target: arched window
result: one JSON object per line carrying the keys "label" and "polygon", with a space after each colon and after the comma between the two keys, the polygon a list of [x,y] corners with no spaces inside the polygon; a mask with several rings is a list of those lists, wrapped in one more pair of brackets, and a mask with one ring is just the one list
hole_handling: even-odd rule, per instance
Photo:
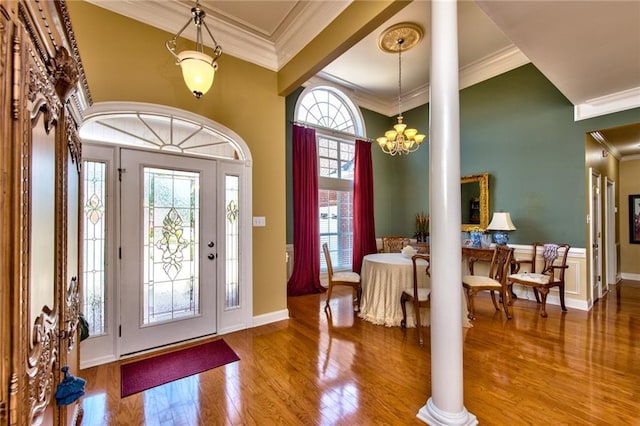
{"label": "arched window", "polygon": [[[296,122],[316,129],[319,177],[318,181],[319,193],[319,212],[320,244],[328,243],[334,269],[350,269],[352,261],[353,233],[353,189],[355,142],[355,137],[364,137],[364,125],[359,109],[344,93],[334,88],[325,86],[319,86],[305,89],[298,100],[295,110]],[[321,270],[326,271],[326,263],[321,255]]]}

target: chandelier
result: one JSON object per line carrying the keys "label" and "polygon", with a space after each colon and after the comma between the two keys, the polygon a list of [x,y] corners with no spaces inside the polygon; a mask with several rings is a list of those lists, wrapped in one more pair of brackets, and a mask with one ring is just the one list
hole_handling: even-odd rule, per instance
{"label": "chandelier", "polygon": [[[196,1],[195,7],[191,8],[191,17],[178,33],[171,39],[166,42],[166,46],[170,53],[176,58],[176,62],[181,68],[184,80],[187,86],[197,99],[206,93],[211,88],[218,65],[216,61],[222,54],[222,48],[216,41],[204,20],[206,15],[199,5],[199,1]],[[177,53],[176,52],[177,39],[192,21],[195,25],[196,29],[196,43],[195,50],[187,50]],[[204,27],[211,38],[214,46],[214,58],[204,53],[204,47],[202,35],[202,25]]]}
{"label": "chandelier", "polygon": [[407,124],[403,120],[401,99],[402,59],[401,55],[404,45],[406,44],[405,50],[409,49],[419,42],[422,36],[422,31],[420,27],[415,24],[409,23],[401,23],[388,28],[381,36],[379,40],[379,46],[383,51],[390,52],[398,51],[398,103],[399,113],[397,118],[397,122],[392,129],[385,132],[384,136],[378,137],[376,140],[382,150],[386,153],[392,156],[406,154],[416,151],[420,147],[426,136],[419,133],[417,129],[413,128],[407,128]]}

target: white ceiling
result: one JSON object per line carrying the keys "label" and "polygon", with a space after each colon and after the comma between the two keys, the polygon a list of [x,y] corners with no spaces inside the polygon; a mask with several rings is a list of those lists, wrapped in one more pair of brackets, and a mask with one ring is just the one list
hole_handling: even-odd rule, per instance
{"label": "white ceiling", "polygon": [[[575,106],[576,119],[587,118],[640,106],[640,0],[547,1],[493,1],[479,0],[458,2],[460,88],[466,87],[517,67],[531,61]],[[349,5],[350,0],[280,0],[259,0],[223,1],[201,0],[200,5],[207,13],[206,22],[224,52],[276,71],[283,66]],[[329,82],[343,86],[360,106],[391,116],[398,113],[398,55],[382,52],[378,47],[378,37],[387,27],[400,22],[415,22],[423,27],[425,35],[423,41],[402,55],[402,107],[406,110],[428,102],[430,43],[429,37],[430,1],[415,0],[325,68],[312,80]],[[94,4],[157,27],[174,34],[186,23],[195,2],[184,0],[88,0]],[[640,130],[637,126],[620,152],[640,153]],[[194,39],[193,26],[189,26],[183,35]],[[615,146],[616,141],[606,141]]]}

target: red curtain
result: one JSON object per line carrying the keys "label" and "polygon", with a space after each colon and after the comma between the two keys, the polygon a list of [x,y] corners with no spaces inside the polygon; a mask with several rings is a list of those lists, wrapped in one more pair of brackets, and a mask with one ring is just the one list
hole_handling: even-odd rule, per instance
{"label": "red curtain", "polygon": [[318,201],[318,175],[315,130],[293,125],[292,158],[293,185],[294,259],[294,267],[287,286],[287,296],[296,296],[326,291],[319,280],[320,268],[319,206]]}
{"label": "red curtain", "polygon": [[354,182],[353,205],[353,215],[354,219],[353,228],[353,238],[352,267],[353,271],[360,273],[363,257],[368,254],[375,253],[377,249],[375,237],[375,229],[373,209],[373,181],[372,158],[372,144],[368,142],[360,140],[355,140],[355,159]]}

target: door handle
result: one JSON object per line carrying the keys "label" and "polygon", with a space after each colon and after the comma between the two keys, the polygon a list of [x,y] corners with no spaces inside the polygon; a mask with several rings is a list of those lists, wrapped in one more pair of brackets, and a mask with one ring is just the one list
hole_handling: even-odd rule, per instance
{"label": "door handle", "polygon": [[212,253],[209,253],[207,257],[209,257],[207,258],[211,260],[215,259],[216,255]]}

